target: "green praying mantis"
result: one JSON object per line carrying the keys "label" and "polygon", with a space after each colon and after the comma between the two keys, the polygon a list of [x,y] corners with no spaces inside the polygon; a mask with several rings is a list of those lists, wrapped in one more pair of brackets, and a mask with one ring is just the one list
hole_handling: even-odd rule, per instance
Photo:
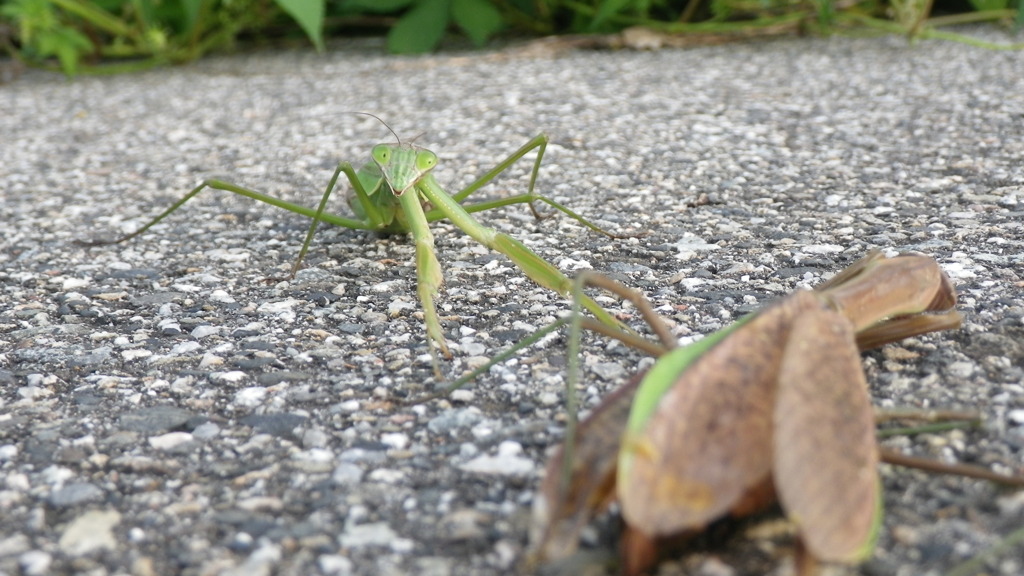
{"label": "green praying mantis", "polygon": [[[439,160],[434,152],[402,141],[386,123],[398,144],[378,144],[372,148],[370,161],[357,170],[348,162],[339,163],[317,207],[313,209],[216,179],[205,180],[168,208],[136,231],[111,241],[88,241],[83,244],[92,245],[121,243],[141,235],[207,188],[236,194],[308,217],[312,220],[290,274],[294,276],[301,266],[319,224],[323,222],[352,229],[412,235],[416,252],[417,290],[423,311],[428,343],[436,378],[442,380],[437,347],[448,360],[451,356],[434,303],[443,282],[443,276],[429,223],[445,219],[485,246],[505,255],[534,282],[565,297],[570,295],[573,284],[564,274],[517,239],[477,222],[471,214],[514,204],[527,204],[537,218],[541,218],[533,202],[542,202],[567,215],[588,228],[613,238],[617,238],[558,202],[533,192],[548,141],[544,133],[536,136],[492,169],[454,195],[449,195],[432,174]],[[462,204],[468,197],[534,149],[536,153],[527,193],[519,195],[471,204]],[[347,201],[356,218],[340,216],[326,211],[326,206],[341,174],[350,182],[352,192]],[[592,299],[584,297],[582,303],[601,322],[613,327],[622,325]]]}
{"label": "green praying mantis", "polygon": [[[879,460],[925,468],[923,462],[880,450],[875,439],[875,418],[858,352],[923,333],[954,328],[961,322],[953,286],[932,258],[911,254],[888,258],[875,250],[812,291],[798,291],[686,347],[677,347],[674,337],[642,295],[600,275],[587,273],[577,278],[577,293],[586,284],[606,289],[633,303],[657,336],[658,343],[620,332],[575,312],[541,331],[571,323],[567,393],[569,419],[563,448],[551,458],[535,503],[531,537],[533,565],[567,559],[576,548],[582,528],[612,502],[618,502],[625,527],[621,543],[623,573],[641,574],[658,560],[666,545],[681,536],[691,536],[719,518],[747,515],[777,501],[797,528],[800,574],[815,574],[818,563],[858,563],[870,555],[881,521],[882,501],[877,466]],[[580,329],[592,329],[658,356],[655,366],[610,395],[576,427],[574,397]],[[940,470],[1022,485],[1024,479],[1004,477],[975,467],[945,468]],[[494,356],[492,362],[500,361],[523,344]]]}

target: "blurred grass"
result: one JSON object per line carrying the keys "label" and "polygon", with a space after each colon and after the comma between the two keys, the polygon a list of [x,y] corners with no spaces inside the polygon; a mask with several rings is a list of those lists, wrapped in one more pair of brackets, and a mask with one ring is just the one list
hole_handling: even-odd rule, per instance
{"label": "blurred grass", "polygon": [[307,42],[323,51],[326,39],[358,35],[386,34],[388,50],[395,53],[421,53],[433,50],[449,35],[458,34],[480,48],[496,36],[529,37],[554,35],[615,34],[638,25],[660,34],[677,36],[732,35],[740,37],[772,33],[828,35],[870,33],[902,34],[912,39],[935,38],[964,42],[982,47],[1020,49],[1024,44],[995,45],[942,29],[955,24],[986,21],[1018,31],[1024,19],[1019,0],[0,0],[0,49],[24,64],[60,70],[66,74],[119,72],[192,61],[208,53],[229,51],[242,42],[249,45]]}

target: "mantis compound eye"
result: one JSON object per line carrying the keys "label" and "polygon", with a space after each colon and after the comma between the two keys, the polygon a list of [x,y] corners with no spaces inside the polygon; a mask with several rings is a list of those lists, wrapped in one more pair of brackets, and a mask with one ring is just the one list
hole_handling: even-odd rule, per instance
{"label": "mantis compound eye", "polygon": [[373,147],[371,154],[374,161],[381,165],[387,164],[390,160],[391,156],[391,147],[385,144],[380,144]]}
{"label": "mantis compound eye", "polygon": [[437,156],[432,152],[426,150],[422,150],[416,154],[416,167],[419,171],[424,172],[433,168],[437,162]]}

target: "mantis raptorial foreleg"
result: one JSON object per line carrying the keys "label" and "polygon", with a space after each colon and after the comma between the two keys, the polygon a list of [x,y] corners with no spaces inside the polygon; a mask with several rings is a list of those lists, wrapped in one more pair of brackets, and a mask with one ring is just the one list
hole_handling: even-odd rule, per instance
{"label": "mantis raptorial foreleg", "polygon": [[[477,222],[470,214],[499,207],[525,203],[538,218],[534,202],[545,203],[591,229],[611,237],[616,237],[556,201],[533,192],[548,139],[541,133],[458,193],[450,195],[438,184],[432,172],[438,157],[431,151],[406,143],[376,145],[372,150],[371,160],[357,171],[347,162],[339,163],[315,210],[219,180],[207,180],[136,231],[110,242],[87,242],[88,245],[123,242],[144,233],[207,188],[233,193],[313,218],[291,271],[293,276],[301,265],[320,222],[355,229],[394,233],[411,233],[415,242],[418,288],[435,374],[441,380],[441,373],[434,347],[438,347],[446,357],[450,355],[434,300],[444,282],[429,226],[430,222],[447,219],[482,244],[505,255],[533,281],[566,297],[572,292],[572,282],[560,271],[518,240]],[[533,164],[527,193],[511,197],[468,204],[462,202],[534,149],[537,153]],[[356,218],[342,217],[327,211],[327,204],[342,174],[353,188],[349,203]],[[600,322],[611,327],[622,328],[622,324],[589,297],[583,297],[582,303]]]}

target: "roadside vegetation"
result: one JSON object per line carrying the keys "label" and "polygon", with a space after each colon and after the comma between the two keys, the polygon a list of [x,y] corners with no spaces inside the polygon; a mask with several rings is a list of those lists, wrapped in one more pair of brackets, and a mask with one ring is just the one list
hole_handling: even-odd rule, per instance
{"label": "roadside vegetation", "polygon": [[480,48],[495,39],[577,35],[609,36],[639,27],[660,35],[708,41],[773,34],[902,34],[912,38],[945,38],[992,48],[1018,48],[1022,45],[994,45],[948,31],[950,25],[985,21],[1016,30],[1024,23],[1020,6],[1024,0],[3,0],[0,4],[0,52],[26,65],[50,68],[72,75],[82,73],[110,73],[189,62],[209,53],[226,52],[241,46],[308,42],[321,51],[330,39],[361,35],[387,35],[387,50],[396,53],[422,53],[434,50],[444,41],[463,39]]}

